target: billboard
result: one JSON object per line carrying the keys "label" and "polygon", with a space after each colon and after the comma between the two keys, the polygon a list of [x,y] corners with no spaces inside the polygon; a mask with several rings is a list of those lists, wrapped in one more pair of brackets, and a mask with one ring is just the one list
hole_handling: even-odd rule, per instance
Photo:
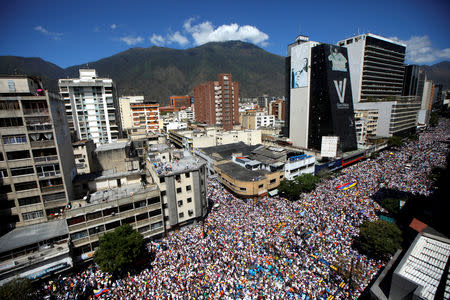
{"label": "billboard", "polygon": [[309,76],[310,44],[308,43],[304,43],[291,48],[291,78],[290,83],[291,81],[290,88],[292,89],[304,87],[308,87]]}
{"label": "billboard", "polygon": [[322,136],[321,151],[321,156],[324,157],[336,157],[339,139],[339,137],[335,136]]}

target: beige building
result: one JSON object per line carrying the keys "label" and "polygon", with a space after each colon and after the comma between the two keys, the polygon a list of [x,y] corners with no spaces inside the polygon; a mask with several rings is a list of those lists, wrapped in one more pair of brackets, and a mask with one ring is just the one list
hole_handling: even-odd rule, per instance
{"label": "beige building", "polygon": [[132,114],[131,107],[131,103],[139,102],[143,102],[144,100],[144,96],[123,96],[119,98],[119,107],[122,126],[122,127],[125,132],[127,129],[131,129],[133,126]]}
{"label": "beige building", "polygon": [[[76,201],[71,209],[66,210],[66,219],[70,238],[74,248],[73,256],[78,258],[85,259],[91,258],[99,244],[99,237],[105,233],[112,231],[117,227],[125,224],[129,224],[146,238],[163,235],[164,230],[159,189],[155,184],[149,184],[143,185],[140,181],[139,173],[132,172],[127,174],[108,174],[103,173],[100,177],[88,179],[90,193],[85,200]],[[121,181],[120,186],[110,187],[106,187],[108,182],[112,183]],[[120,178],[112,178],[115,176]]]}
{"label": "beige building", "polygon": [[213,127],[208,127],[203,130],[173,130],[169,131],[169,140],[178,147],[191,151],[194,149],[228,144],[232,143],[243,142],[249,145],[261,144],[261,130],[241,130],[223,131],[220,129]]}
{"label": "beige building", "polygon": [[275,126],[275,116],[273,115],[267,114],[264,112],[259,111],[255,110],[247,110],[249,111],[241,112],[239,116],[240,120],[240,122],[243,128],[252,130],[253,129],[258,129],[262,127],[271,127]]}
{"label": "beige building", "polygon": [[202,218],[206,215],[208,204],[206,196],[207,192],[206,166],[205,162],[201,159],[193,157],[189,152],[177,150],[177,151],[170,150],[164,145],[153,145],[150,149],[148,157],[148,168],[151,175],[161,191],[161,198],[163,205],[163,212],[166,229],[170,229]]}
{"label": "beige building", "polygon": [[72,197],[72,179],[76,176],[76,171],[70,137],[64,110],[64,103],[59,97],[44,90],[40,78],[25,76],[1,76],[0,81],[0,195],[2,204],[0,208],[1,226],[1,232],[6,232],[17,226],[22,226],[44,222],[49,220],[60,214]]}
{"label": "beige building", "polygon": [[94,151],[93,155],[94,167],[94,172],[105,170],[114,170],[117,172],[126,172],[135,170],[139,170],[139,158],[137,155],[134,145],[131,141],[125,140],[124,142],[123,140],[115,143],[99,145]]}
{"label": "beige building", "polygon": [[378,117],[378,110],[373,110],[368,109],[368,110],[354,110],[355,118],[355,123],[357,140],[358,146],[366,146],[368,142],[368,138],[376,136]]}
{"label": "beige building", "polygon": [[74,154],[76,169],[77,167],[77,174],[85,174],[89,173],[94,172],[93,158],[92,157],[93,153],[96,148],[95,143],[91,140],[81,140],[73,143],[72,144]]}

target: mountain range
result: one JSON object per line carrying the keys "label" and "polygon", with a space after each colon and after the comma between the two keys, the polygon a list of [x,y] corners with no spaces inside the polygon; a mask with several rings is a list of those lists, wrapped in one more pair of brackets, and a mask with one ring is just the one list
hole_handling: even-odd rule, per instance
{"label": "mountain range", "polygon": [[[256,97],[265,94],[272,96],[285,96],[285,57],[270,53],[250,43],[238,41],[227,42],[212,42],[193,48],[182,50],[152,46],[148,48],[132,48],[109,57],[85,64],[63,68],[39,58],[29,58],[13,56],[0,56],[0,73],[5,75],[24,74],[37,76],[41,77],[46,87],[50,90],[57,91],[57,83],[59,78],[75,78],[79,76],[78,70],[82,68],[96,69],[99,77],[111,78],[116,82],[119,96],[124,95],[144,95],[146,99],[157,101],[162,105],[168,104],[168,97],[172,95],[181,95],[192,94],[193,87],[207,81],[213,81],[217,79],[219,73],[231,73],[233,80],[239,82],[240,97]],[[436,83],[442,83],[444,89],[450,89],[450,62],[446,61],[430,66],[423,66],[429,77]]]}

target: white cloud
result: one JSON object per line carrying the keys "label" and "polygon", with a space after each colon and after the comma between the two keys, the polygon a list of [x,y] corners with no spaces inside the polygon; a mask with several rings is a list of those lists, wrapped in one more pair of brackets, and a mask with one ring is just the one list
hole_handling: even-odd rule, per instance
{"label": "white cloud", "polygon": [[121,41],[125,42],[128,45],[135,45],[143,42],[143,38],[139,36],[136,37],[132,36],[124,36],[126,37],[121,37],[120,40]]}
{"label": "white cloud", "polygon": [[62,35],[63,35],[62,33],[50,32],[48,30],[41,26],[37,26],[33,28],[35,30],[42,33],[43,34],[49,36],[55,40],[60,40]]}
{"label": "white cloud", "polygon": [[184,46],[188,44],[189,42],[189,40],[178,31],[176,31],[176,32],[172,34],[167,36],[168,42],[169,44],[173,42],[177,43],[182,46]]}
{"label": "white cloud", "polygon": [[246,41],[266,47],[269,36],[254,26],[246,25],[241,26],[235,23],[227,25],[225,24],[218,27],[214,28],[213,24],[209,21],[194,25],[191,24],[195,19],[191,18],[186,20],[183,27],[188,33],[192,35],[196,45],[200,45],[209,42],[216,42],[234,40],[239,40]]}
{"label": "white cloud", "polygon": [[158,46],[163,46],[165,43],[166,42],[164,37],[160,35],[153,34],[151,38],[150,36],[150,42],[155,45]]}
{"label": "white cloud", "polygon": [[112,30],[116,29],[117,27],[117,25],[115,24],[111,24],[110,27]]}
{"label": "white cloud", "polygon": [[425,36],[413,36],[408,40],[401,40],[396,37],[391,37],[392,40],[400,42],[406,44],[406,58],[409,62],[418,64],[425,63],[430,63],[435,61],[439,59],[450,59],[450,48],[440,49],[433,48],[430,40],[428,36],[424,35]]}

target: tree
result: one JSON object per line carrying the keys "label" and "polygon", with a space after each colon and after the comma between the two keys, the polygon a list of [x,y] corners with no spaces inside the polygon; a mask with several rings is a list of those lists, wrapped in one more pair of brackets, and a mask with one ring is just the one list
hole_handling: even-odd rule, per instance
{"label": "tree", "polygon": [[7,283],[0,287],[0,299],[20,300],[27,299],[31,299],[31,294],[33,291],[31,281],[27,278],[18,278],[20,279],[15,279]]}
{"label": "tree", "polygon": [[295,181],[299,184],[300,184],[302,192],[310,192],[315,189],[316,185],[319,181],[319,179],[317,176],[310,174],[303,174],[295,178]]}
{"label": "tree", "polygon": [[387,210],[388,210],[389,213],[393,214],[397,214],[400,210],[400,199],[390,198],[384,198],[386,199],[382,199],[380,205]]}
{"label": "tree", "polygon": [[291,200],[295,199],[299,197],[301,193],[306,192],[311,192],[319,181],[319,179],[317,176],[310,174],[303,174],[292,180],[283,180],[280,184],[278,188],[279,192],[287,196]]}
{"label": "tree", "polygon": [[391,147],[401,147],[403,145],[403,141],[401,137],[397,136],[393,136],[388,139],[388,145]]}
{"label": "tree", "polygon": [[107,233],[100,237],[99,242],[99,247],[96,252],[94,260],[99,266],[101,270],[109,273],[113,273],[118,271],[122,271],[134,265],[137,259],[145,253],[143,236],[132,228],[128,223],[117,228],[112,232]]}
{"label": "tree", "polygon": [[430,116],[429,123],[431,127],[436,127],[438,125],[439,117],[437,113],[435,112],[431,112]]}
{"label": "tree", "polygon": [[320,179],[328,179],[332,177],[332,174],[328,169],[324,168],[325,169],[321,169],[317,174],[317,175],[319,178]]}
{"label": "tree", "polygon": [[396,250],[400,248],[402,241],[401,231],[395,224],[387,222],[383,220],[378,220],[372,222],[366,221],[360,225],[359,246],[364,253],[377,257],[381,258],[385,257],[389,254],[395,254]]}

